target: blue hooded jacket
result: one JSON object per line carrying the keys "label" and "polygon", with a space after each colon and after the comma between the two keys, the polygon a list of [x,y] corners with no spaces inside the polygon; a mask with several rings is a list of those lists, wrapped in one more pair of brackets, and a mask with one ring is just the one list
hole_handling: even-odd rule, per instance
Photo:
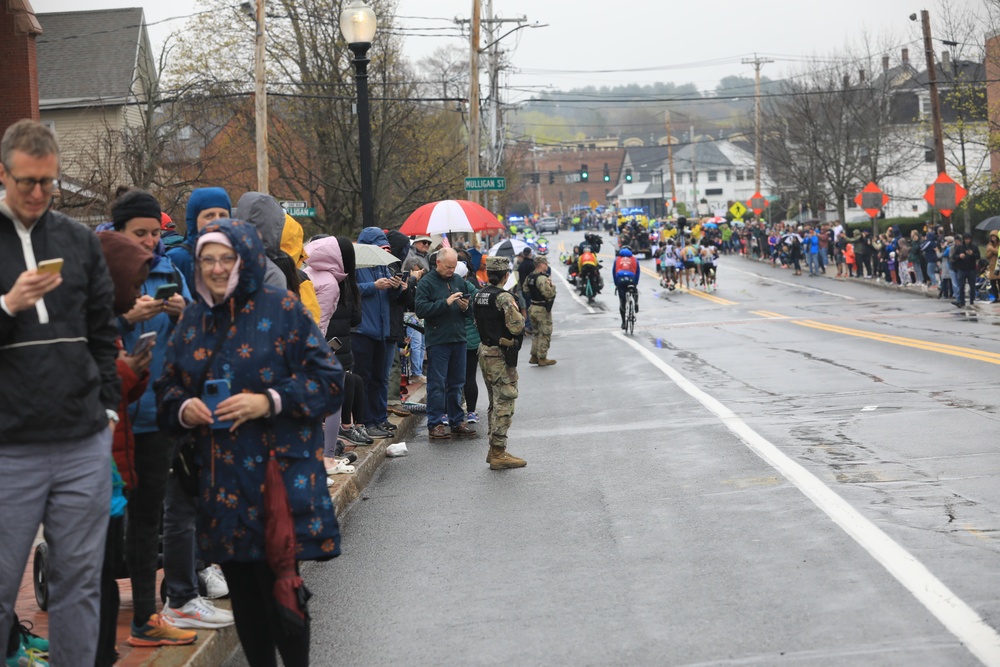
{"label": "blue hooded jacket", "polygon": [[[269,454],[275,455],[287,493],[295,527],[297,560],[324,560],[340,554],[339,530],[323,470],[324,419],[342,405],[343,372],[304,305],[293,294],[264,284],[265,252],[259,234],[249,222],[224,219],[210,222],[203,231],[225,233],[240,259],[238,282],[231,296],[220,304],[207,303],[200,293],[184,312],[169,343],[163,374],[155,383],[159,406],[158,421],[165,432],[194,434],[199,480],[197,545],[205,562],[259,562],[265,560],[265,513],[263,491]],[[202,378],[229,381],[231,395],[246,392],[261,394],[273,389],[281,398],[277,415],[249,420],[233,431],[202,426],[189,430],[180,425],[179,412],[185,401],[201,395],[201,387],[193,386]]]}
{"label": "blue hooded jacket", "polygon": [[[354,332],[376,340],[386,340],[391,336],[390,299],[397,299],[401,289],[378,290],[375,286],[375,281],[380,278],[390,278],[395,274],[386,265],[356,269],[356,276],[361,297],[362,321]],[[389,246],[388,238],[379,227],[366,227],[359,233],[358,244],[380,246]]]}
{"label": "blue hooded jacket", "polygon": [[[124,347],[129,353],[134,349],[141,335],[148,332],[157,332],[157,341],[153,349],[153,356],[149,368],[150,378],[158,378],[162,371],[167,346],[175,326],[175,321],[165,312],[161,312],[148,321],[136,323],[131,331],[120,330]],[[192,300],[192,294],[181,272],[174,267],[168,257],[156,255],[148,276],[141,289],[142,294],[153,296],[161,285],[180,281],[181,294],[187,303]],[[128,406],[128,419],[134,433],[145,433],[157,431],[156,414],[156,397],[152,381],[141,398]]]}
{"label": "blue hooded jacket", "polygon": [[189,286],[194,287],[194,262],[193,255],[198,235],[197,222],[198,215],[207,208],[224,208],[231,213],[232,209],[231,201],[225,190],[219,187],[197,188],[190,195],[186,210],[186,231],[183,242],[168,249],[166,254],[174,265],[180,270]]}

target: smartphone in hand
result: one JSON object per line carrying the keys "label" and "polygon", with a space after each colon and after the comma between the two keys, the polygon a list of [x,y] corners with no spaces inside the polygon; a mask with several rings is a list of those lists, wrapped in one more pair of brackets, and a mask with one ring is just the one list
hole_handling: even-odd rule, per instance
{"label": "smartphone in hand", "polygon": [[214,417],[220,403],[229,398],[231,394],[230,381],[223,379],[220,380],[210,380],[205,382],[202,399],[205,404],[213,414],[213,422],[211,426],[213,430],[231,429],[233,422],[228,420],[222,421]]}
{"label": "smartphone in hand", "polygon": [[163,300],[168,299],[179,292],[179,285],[175,283],[168,283],[159,286],[155,292],[154,299],[159,300]]}
{"label": "smartphone in hand", "polygon": [[139,338],[131,356],[136,357],[140,357],[153,348],[157,339],[157,331],[153,331],[142,334]]}
{"label": "smartphone in hand", "polygon": [[342,346],[341,340],[337,337],[333,337],[327,341],[330,348],[335,352],[339,350]]}
{"label": "smartphone in hand", "polygon": [[63,258],[53,258],[55,259],[43,260],[37,263],[36,270],[41,273],[52,273],[56,274],[60,273],[64,263]]}

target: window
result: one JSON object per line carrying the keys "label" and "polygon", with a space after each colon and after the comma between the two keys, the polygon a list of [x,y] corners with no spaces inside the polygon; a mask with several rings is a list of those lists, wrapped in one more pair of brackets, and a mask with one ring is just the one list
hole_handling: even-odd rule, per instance
{"label": "window", "polygon": [[55,135],[56,133],[56,129],[54,121],[46,120],[41,120],[41,124],[48,129]]}
{"label": "window", "polygon": [[721,196],[723,193],[723,188],[707,188],[704,193],[707,196],[717,195]]}
{"label": "window", "polygon": [[743,172],[742,170],[738,170],[736,171],[735,172],[735,177],[736,181],[740,181],[744,180],[743,177]]}
{"label": "window", "polygon": [[718,172],[716,171],[708,171],[708,181],[711,182],[717,182],[718,180]]}
{"label": "window", "polygon": [[727,182],[731,181],[732,179],[732,171],[730,170],[725,170],[725,178]]}
{"label": "window", "polygon": [[751,181],[749,180],[754,180],[754,171],[752,170],[747,170],[745,173],[746,177],[746,180]]}

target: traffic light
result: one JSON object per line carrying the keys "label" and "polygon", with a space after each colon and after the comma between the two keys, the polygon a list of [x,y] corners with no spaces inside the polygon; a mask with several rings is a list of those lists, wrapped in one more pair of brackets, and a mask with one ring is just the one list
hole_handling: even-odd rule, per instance
{"label": "traffic light", "polygon": [[580,177],[581,182],[589,182],[589,172],[587,164],[581,164]]}
{"label": "traffic light", "polygon": [[607,163],[604,164],[603,174],[603,178],[604,182],[610,182],[611,179],[610,174],[609,168]]}
{"label": "traffic light", "polygon": [[531,183],[532,184],[539,184],[540,182],[540,175],[537,173],[532,173],[530,177]]}
{"label": "traffic light", "polygon": [[626,169],[625,172],[625,181],[630,184],[633,180],[632,171],[631,169]]}
{"label": "traffic light", "polygon": [[554,184],[555,180],[555,175],[553,172],[549,172],[548,177],[548,181],[550,185]]}

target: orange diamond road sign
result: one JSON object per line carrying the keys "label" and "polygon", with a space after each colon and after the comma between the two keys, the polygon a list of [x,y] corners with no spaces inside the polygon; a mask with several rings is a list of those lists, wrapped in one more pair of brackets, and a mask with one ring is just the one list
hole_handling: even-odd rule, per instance
{"label": "orange diamond road sign", "polygon": [[882,192],[878,186],[872,181],[868,183],[854,199],[855,203],[866,211],[870,217],[875,218],[883,208],[889,201],[890,197]]}
{"label": "orange diamond road sign", "polygon": [[938,210],[945,216],[950,216],[967,194],[967,191],[944,172],[941,172],[938,177],[925,193],[924,198],[930,205]]}
{"label": "orange diamond road sign", "polygon": [[768,205],[768,201],[757,191],[747,202],[747,207],[755,212],[753,213],[759,217],[760,215]]}

